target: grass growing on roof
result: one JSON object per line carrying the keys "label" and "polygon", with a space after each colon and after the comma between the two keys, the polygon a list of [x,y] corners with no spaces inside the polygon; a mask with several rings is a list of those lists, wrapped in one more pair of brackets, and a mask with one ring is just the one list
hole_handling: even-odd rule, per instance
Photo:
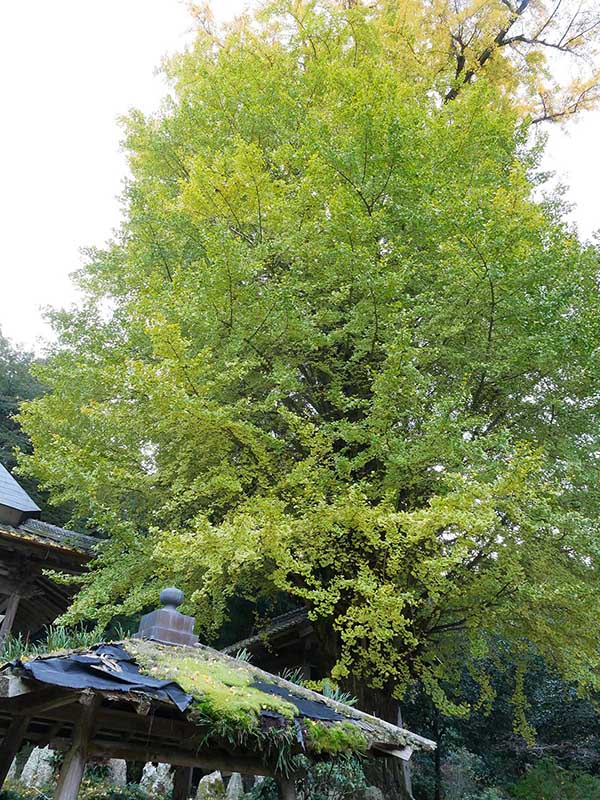
{"label": "grass growing on roof", "polygon": [[142,672],[157,678],[176,681],[183,690],[194,697],[195,705],[205,717],[233,723],[247,729],[257,727],[261,710],[273,710],[291,721],[299,710],[290,702],[280,697],[268,694],[249,685],[254,681],[252,673],[242,665],[234,666],[190,652],[187,648],[165,647],[154,642],[150,644],[141,640],[129,640],[125,647],[136,660]]}
{"label": "grass growing on roof", "polygon": [[320,754],[336,755],[344,753],[358,753],[366,752],[368,748],[367,738],[356,726],[348,722],[337,722],[330,724],[325,724],[310,720],[305,720],[306,736],[310,751]]}

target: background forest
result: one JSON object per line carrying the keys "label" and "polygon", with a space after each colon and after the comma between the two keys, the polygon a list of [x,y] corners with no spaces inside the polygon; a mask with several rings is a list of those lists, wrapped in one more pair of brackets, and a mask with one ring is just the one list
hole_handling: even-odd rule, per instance
{"label": "background forest", "polygon": [[[58,341],[30,377],[30,359],[2,344],[2,448],[22,447],[21,468],[58,505],[107,539],[65,621],[103,627],[144,611],[167,580],[183,587],[204,639],[221,643],[228,624],[247,625],[285,605],[308,607],[332,678],[381,715],[394,716],[399,701],[408,726],[441,742],[437,760],[417,765],[414,789],[417,797],[501,797],[511,784],[514,797],[595,797],[599,792],[598,719],[594,706],[600,686],[597,620],[600,615],[598,441],[600,310],[597,248],[568,225],[562,196],[540,169],[544,121],[566,119],[596,102],[598,11],[580,4],[496,0],[485,2],[277,2],[218,31],[206,11],[196,10],[198,33],[194,47],[165,65],[172,89],[159,114],[147,117],[133,110],[123,122],[132,175],[123,195],[125,222],[109,248],[92,252],[76,278],[85,298],[79,308],[52,314]],[[554,69],[555,57],[571,58],[569,70]],[[23,399],[18,427],[11,414]]]}

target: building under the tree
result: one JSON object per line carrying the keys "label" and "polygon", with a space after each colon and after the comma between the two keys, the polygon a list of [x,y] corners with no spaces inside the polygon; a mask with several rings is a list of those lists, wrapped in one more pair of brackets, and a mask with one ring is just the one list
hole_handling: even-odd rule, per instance
{"label": "building under the tree", "polygon": [[93,554],[94,538],[47,523],[40,518],[42,511],[10,473],[0,463],[0,644],[10,633],[32,636],[63,613],[69,605],[73,594],[73,587],[58,584],[43,573],[49,569],[72,575],[82,574]]}

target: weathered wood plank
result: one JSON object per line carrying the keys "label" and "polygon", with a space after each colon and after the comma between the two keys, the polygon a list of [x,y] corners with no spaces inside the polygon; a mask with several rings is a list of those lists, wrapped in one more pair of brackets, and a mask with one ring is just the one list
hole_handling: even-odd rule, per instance
{"label": "weathered wood plank", "polygon": [[176,766],[174,772],[174,780],[173,785],[172,800],[188,800],[191,794],[192,768],[184,766]]}
{"label": "weathered wood plank", "polygon": [[274,776],[274,771],[256,758],[223,754],[185,752],[180,749],[172,748],[153,748],[152,746],[102,742],[93,741],[90,746],[90,754],[114,758],[121,758],[127,761],[135,761],[168,763],[177,766],[197,767],[211,771],[239,772],[244,774],[270,776]]}
{"label": "weathered wood plank", "polygon": [[30,569],[34,576],[27,579],[17,578],[7,578],[0,576],[0,593],[12,596],[17,593],[21,599],[25,598],[32,597],[39,593],[40,589],[35,587],[35,578],[40,570]]}
{"label": "weathered wood plank", "polygon": [[13,593],[9,599],[4,614],[4,618],[0,627],[0,644],[8,637],[12,630],[20,600],[20,595],[17,593]]}
{"label": "weathered wood plank", "polygon": [[10,725],[3,739],[0,749],[0,790],[1,790],[11,765],[22,744],[29,722],[28,717],[17,717]]}
{"label": "weathered wood plank", "polygon": [[[184,742],[198,732],[197,728],[188,721],[153,715],[150,724],[147,718],[138,716],[134,710],[129,712],[109,707],[101,707],[96,714],[96,728],[98,739],[101,732],[139,734],[166,739],[173,739]],[[58,702],[58,695],[55,702],[53,692],[58,690],[52,689],[35,694],[39,701],[32,715],[39,721],[45,721],[49,724],[56,721],[75,723],[79,720],[79,708],[74,702],[79,695],[64,695],[70,697],[69,704]],[[12,716],[24,708],[23,704],[29,702],[15,697],[4,700],[0,695],[0,718],[9,712]],[[46,703],[46,708],[51,707],[48,711],[43,708]],[[30,708],[34,706],[32,698]]]}
{"label": "weathered wood plank", "polygon": [[76,800],[89,754],[90,742],[93,731],[95,713],[101,698],[92,695],[83,707],[80,720],[75,730],[72,745],[67,753],[61,769],[54,795],[55,800]]}

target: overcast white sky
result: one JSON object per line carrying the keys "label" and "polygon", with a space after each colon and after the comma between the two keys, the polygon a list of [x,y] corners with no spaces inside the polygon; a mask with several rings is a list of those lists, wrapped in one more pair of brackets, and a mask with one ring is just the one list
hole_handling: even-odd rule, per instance
{"label": "overcast white sky", "polygon": [[[120,132],[116,119],[134,105],[146,111],[156,108],[166,88],[154,71],[164,55],[182,49],[191,36],[191,24],[186,3],[176,0],[20,0],[0,0],[0,73],[3,77],[3,117],[0,127],[1,224],[0,275],[0,329],[15,342],[37,350],[50,333],[41,315],[41,307],[70,305],[76,298],[68,275],[81,264],[80,247],[103,244],[118,224],[120,208],[116,198],[127,166],[119,149]],[[569,198],[578,205],[573,215],[585,237],[600,226],[600,210],[597,199],[600,182],[600,113],[592,113],[565,130],[552,130],[548,163],[570,187]],[[228,18],[246,6],[245,0],[212,0],[217,17]]]}

